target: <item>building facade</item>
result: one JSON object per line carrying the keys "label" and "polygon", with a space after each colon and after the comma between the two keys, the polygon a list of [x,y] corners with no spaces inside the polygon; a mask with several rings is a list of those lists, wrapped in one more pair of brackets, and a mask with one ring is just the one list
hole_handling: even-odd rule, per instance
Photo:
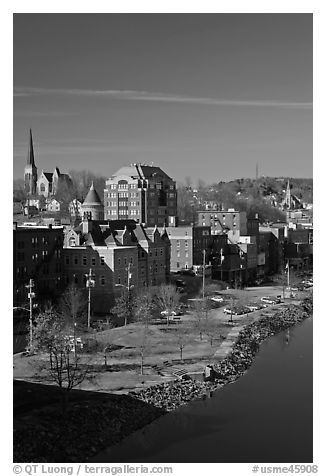
{"label": "building facade", "polygon": [[30,197],[36,195],[43,195],[46,199],[56,194],[62,184],[68,188],[72,187],[72,182],[69,175],[61,173],[59,169],[56,167],[53,172],[44,172],[43,169],[41,173],[38,177],[37,169],[35,162],[32,132],[30,129],[27,162],[24,171],[24,185],[26,194]]}
{"label": "building facade", "polygon": [[62,259],[63,237],[63,226],[18,226],[14,222],[13,233],[13,265],[14,305],[18,306],[28,302],[26,286],[31,278],[35,281],[35,292],[39,301],[43,298],[59,295],[62,290]]}
{"label": "building facade", "polygon": [[226,233],[232,242],[237,242],[240,235],[247,235],[247,217],[246,212],[240,212],[233,209],[219,211],[217,210],[206,210],[198,211],[198,226],[210,226],[212,235],[218,235],[222,233]]}
{"label": "building facade", "polygon": [[105,219],[110,220],[120,220],[131,219],[146,226],[175,226],[177,221],[177,197],[176,182],[158,167],[141,164],[133,164],[120,169],[106,181],[106,187],[104,191],[104,197]]}
{"label": "building facade", "polygon": [[88,273],[90,269],[95,276],[95,285],[92,291],[92,310],[96,313],[108,313],[114,302],[114,298],[124,288],[133,286],[137,289],[167,283],[170,270],[170,245],[168,237],[165,232],[160,233],[157,228],[148,232],[139,224],[132,220],[100,221],[94,221],[84,218],[81,224],[65,233],[63,255],[64,281],[66,286],[74,282],[79,288],[85,288]]}

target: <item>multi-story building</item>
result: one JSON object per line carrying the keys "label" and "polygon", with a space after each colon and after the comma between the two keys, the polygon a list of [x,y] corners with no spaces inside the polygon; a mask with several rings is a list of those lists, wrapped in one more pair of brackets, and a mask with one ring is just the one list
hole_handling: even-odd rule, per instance
{"label": "multi-story building", "polygon": [[210,232],[210,227],[188,226],[179,226],[177,227],[166,227],[165,229],[170,241],[171,249],[171,259],[170,268],[172,272],[178,272],[176,271],[191,269],[195,266],[199,266],[203,264],[203,251],[207,251],[206,260],[208,264],[208,251],[211,237]]}
{"label": "multi-story building", "polygon": [[95,276],[95,285],[92,291],[92,308],[95,313],[107,313],[113,304],[115,295],[124,287],[134,286],[139,289],[148,286],[154,286],[167,282],[170,270],[170,244],[166,231],[160,233],[157,228],[150,231],[145,230],[143,226],[132,220],[100,221],[92,221],[84,218],[78,227],[68,230],[65,235],[63,254],[64,278],[65,286],[73,282],[80,288],[85,288],[88,273],[90,269]]}
{"label": "multi-story building", "polygon": [[13,273],[14,295],[14,305],[18,306],[28,301],[27,296],[27,290],[25,286],[29,283],[30,278],[34,279],[35,291],[38,300],[40,300],[60,294],[62,287],[61,275],[62,271],[63,226],[45,226],[18,226],[14,222],[13,233]]}
{"label": "multi-story building", "polygon": [[104,191],[104,200],[105,218],[109,220],[120,220],[131,219],[146,226],[175,226],[177,221],[177,197],[176,182],[158,167],[141,164],[133,164],[121,168],[106,181],[106,187]]}
{"label": "multi-story building", "polygon": [[218,235],[226,232],[231,242],[237,242],[240,235],[247,235],[247,217],[246,212],[240,212],[233,209],[219,211],[217,210],[206,210],[198,211],[198,226],[211,226],[211,235]]}

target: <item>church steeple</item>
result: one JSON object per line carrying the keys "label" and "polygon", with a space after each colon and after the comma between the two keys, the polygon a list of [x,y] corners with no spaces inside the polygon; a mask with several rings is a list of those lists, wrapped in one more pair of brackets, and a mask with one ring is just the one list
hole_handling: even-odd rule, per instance
{"label": "church steeple", "polygon": [[33,143],[32,130],[30,129],[28,150],[27,161],[25,168],[24,174],[25,190],[28,195],[32,195],[36,193],[37,179],[37,167],[35,166],[34,151]]}
{"label": "church steeple", "polygon": [[35,167],[34,156],[33,139],[32,135],[32,131],[30,128],[29,146],[27,160],[27,165],[30,165]]}
{"label": "church steeple", "polygon": [[290,182],[288,179],[287,186],[285,196],[285,204],[287,209],[291,209],[291,195]]}

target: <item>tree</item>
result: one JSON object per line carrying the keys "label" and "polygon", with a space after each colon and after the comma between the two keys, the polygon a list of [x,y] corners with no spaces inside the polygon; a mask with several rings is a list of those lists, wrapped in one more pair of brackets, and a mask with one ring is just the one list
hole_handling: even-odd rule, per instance
{"label": "tree", "polygon": [[200,340],[202,340],[202,336],[205,332],[207,321],[209,311],[211,308],[211,306],[208,298],[203,299],[199,299],[195,301],[194,307],[195,327],[198,331],[199,332]]}
{"label": "tree", "polygon": [[13,187],[13,201],[16,202],[25,202],[27,198],[27,194],[25,190],[24,180],[20,179],[16,179],[18,180],[14,180]]}
{"label": "tree", "polygon": [[178,328],[176,330],[175,334],[176,342],[180,352],[180,360],[183,360],[183,350],[188,343],[189,341],[189,331],[185,326],[181,325],[178,324]]}
{"label": "tree", "polygon": [[153,313],[156,307],[155,302],[155,289],[151,287],[145,289],[137,296],[136,301],[136,306],[135,313],[138,320],[147,327],[149,323]]}
{"label": "tree", "polygon": [[157,300],[158,308],[162,311],[166,312],[167,318],[167,325],[169,325],[169,319],[173,312],[175,312],[179,306],[180,298],[180,294],[176,289],[174,285],[168,285],[162,284],[164,285],[159,286],[157,294]]}
{"label": "tree", "polygon": [[137,297],[134,288],[122,287],[121,293],[116,299],[115,305],[112,309],[111,312],[119,317],[124,319],[124,325],[126,325],[134,320],[136,316],[136,299]]}
{"label": "tree", "polygon": [[74,327],[78,325],[84,326],[87,325],[87,299],[85,295],[84,291],[78,288],[75,283],[71,283],[68,287],[62,296],[59,302],[59,311],[62,317],[66,323],[68,327]]}
{"label": "tree", "polygon": [[72,344],[67,333],[67,324],[60,314],[56,312],[53,308],[49,308],[38,315],[35,321],[35,325],[33,331],[33,342],[35,350],[45,352],[47,359],[44,363],[39,364],[41,370],[46,371],[48,378],[53,382],[58,385],[61,391],[63,413],[66,409],[70,390],[82,383],[89,373],[89,369],[87,365],[82,365],[80,356],[77,350],[77,346]]}
{"label": "tree", "polygon": [[141,331],[139,335],[140,339],[138,345],[138,347],[140,355],[140,371],[141,375],[143,375],[144,363],[145,357],[148,350],[149,344],[149,330],[148,326],[142,326],[142,327]]}

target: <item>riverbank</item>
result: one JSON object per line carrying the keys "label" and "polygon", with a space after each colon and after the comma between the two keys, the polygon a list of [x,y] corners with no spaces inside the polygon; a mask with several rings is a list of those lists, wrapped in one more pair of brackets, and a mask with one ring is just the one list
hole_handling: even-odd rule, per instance
{"label": "riverbank", "polygon": [[242,376],[251,365],[255,355],[259,350],[260,343],[271,336],[298,324],[307,318],[312,316],[312,298],[307,298],[298,305],[290,305],[278,311],[271,317],[267,316],[263,316],[257,321],[250,324],[240,331],[239,335],[231,351],[223,360],[218,363],[212,364],[215,372],[215,377],[213,381],[207,382],[194,380],[188,381],[176,381],[168,383],[159,384],[137,392],[130,392],[130,395],[165,411],[171,411],[195,399],[208,397],[207,395]]}
{"label": "riverbank", "polygon": [[[261,317],[241,330],[228,355],[215,365],[216,377],[213,382],[204,382],[196,380],[176,381],[155,385],[137,392],[133,391],[126,395],[117,395],[101,392],[72,391],[73,397],[66,412],[62,414],[58,397],[58,389],[48,385],[35,386],[35,384],[26,382],[14,382],[14,462],[77,462],[86,461],[103,449],[116,444],[131,433],[153,421],[165,413],[196,399],[205,398],[216,390],[240,377],[250,366],[261,342],[270,336],[299,323],[312,314],[312,299],[303,301],[300,305],[290,305],[278,311],[271,317]],[[47,392],[47,396],[42,400],[42,392]],[[26,392],[22,392],[22,385],[25,385]],[[15,397],[15,384],[18,389]]]}

